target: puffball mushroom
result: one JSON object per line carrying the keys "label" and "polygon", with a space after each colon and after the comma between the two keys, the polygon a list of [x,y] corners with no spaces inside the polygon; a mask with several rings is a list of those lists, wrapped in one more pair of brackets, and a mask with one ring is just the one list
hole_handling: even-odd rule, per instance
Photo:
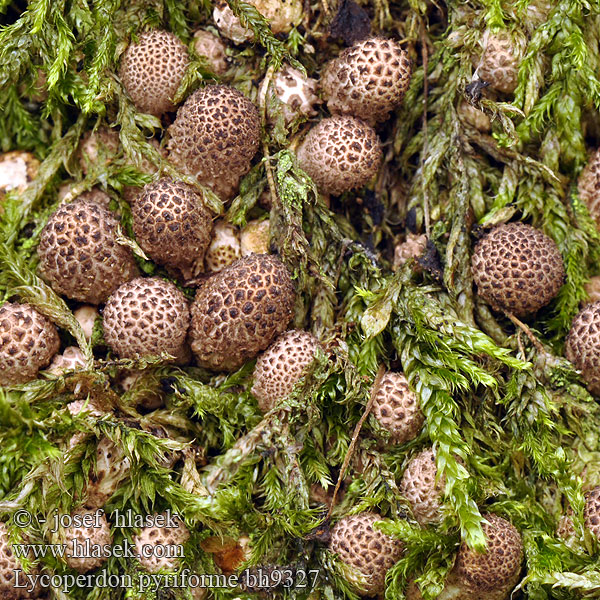
{"label": "puffball mushroom", "polygon": [[87,131],[83,136],[77,153],[83,173],[87,175],[91,166],[96,164],[101,157],[104,161],[104,165],[108,166],[112,161],[119,150],[120,142],[119,134],[116,130],[105,127],[100,127],[94,131]]}
{"label": "puffball mushroom", "polygon": [[[380,530],[374,527],[374,523],[383,519],[379,514],[372,512],[364,512],[354,515],[345,517],[336,523],[332,529],[329,547],[332,552],[336,553],[341,561],[350,568],[345,574],[350,583],[355,587],[358,594],[362,596],[369,596],[383,593],[385,586],[385,577],[387,572],[400,558],[404,550],[402,542],[387,535]],[[361,584],[359,578],[352,576],[352,568],[365,577],[365,583]]]}
{"label": "puffball mushroom", "polygon": [[40,163],[32,153],[18,150],[0,154],[0,202],[7,192],[15,190],[20,193],[24,192],[37,175]]}
{"label": "puffball mushroom", "polygon": [[69,346],[60,354],[55,355],[50,365],[47,370],[48,372],[58,376],[74,371],[84,370],[86,366],[86,361],[83,353],[77,346]]}
{"label": "puffball mushroom", "polygon": [[100,317],[97,307],[90,305],[83,305],[74,311],[74,316],[81,328],[87,341],[91,340],[96,319]]}
{"label": "puffball mushroom", "polygon": [[40,259],[39,272],[55,291],[69,298],[92,304],[99,304],[106,301],[109,295],[123,283],[132,279],[139,273],[131,249],[117,242],[118,221],[112,213],[95,201],[78,199],[57,209],[49,219],[42,231],[37,251]]}
{"label": "puffball mushroom", "polygon": [[[289,33],[294,25],[298,25],[303,15],[303,3],[299,0],[249,0],[249,4],[253,5],[261,15],[265,17],[274,34]],[[238,44],[254,40],[254,35],[252,30],[242,25],[240,20],[233,12],[225,0],[218,0],[213,11],[213,18],[221,34]]]}
{"label": "puffball mushroom", "polygon": [[[321,102],[317,94],[317,81],[302,74],[299,70],[288,65],[276,73],[269,88],[280,103],[280,110],[286,124],[290,123],[300,116],[309,117],[316,115],[315,105]],[[267,110],[270,123],[275,121],[276,113],[267,103]],[[261,85],[261,94],[264,90],[267,80],[266,78]]]}
{"label": "puffball mushroom", "polygon": [[142,194],[132,202],[133,229],[138,243],[147,255],[157,263],[181,272],[185,280],[191,279],[203,270],[204,256],[210,243],[213,224],[211,212],[205,207],[201,196],[190,185],[166,177],[144,187]]}
{"label": "puffball mushroom", "polygon": [[471,263],[473,276],[480,297],[486,301],[496,310],[506,310],[518,317],[524,317],[532,314],[547,304],[557,295],[565,280],[565,271],[561,254],[554,240],[535,228],[519,222],[500,225],[494,228],[476,244]]}
{"label": "puffball mushroom", "polygon": [[584,522],[587,529],[593,534],[596,539],[600,541],[600,486],[597,486],[586,492],[585,496],[584,517]]}
{"label": "puffball mushroom", "polygon": [[518,83],[518,72],[523,50],[510,33],[503,31],[493,34],[489,31],[485,31],[483,36],[484,44],[484,50],[477,68],[480,79],[490,84],[492,88],[504,93],[513,93]]}
{"label": "puffball mushroom", "polygon": [[394,444],[402,444],[415,438],[424,424],[424,418],[417,396],[410,388],[404,373],[388,372],[382,376],[379,388],[376,393],[372,407],[372,413],[382,427],[391,433],[390,441]]}
{"label": "puffball mushroom", "polygon": [[319,344],[317,339],[309,332],[298,330],[292,330],[281,334],[257,360],[254,375],[254,382],[251,392],[257,398],[259,407],[262,412],[267,412],[290,393],[296,384],[307,372],[314,359]]}
{"label": "puffball mushroom", "polygon": [[160,30],[141,33],[137,42],[131,43],[125,52],[121,60],[119,75],[125,89],[138,110],[158,117],[175,109],[173,99],[179,87],[189,65],[190,61],[186,46],[172,33]]}
{"label": "puffball mushroom", "polygon": [[89,508],[101,508],[117,490],[122,482],[128,477],[130,470],[130,462],[125,453],[108,438],[104,437],[98,443],[96,450],[96,464],[90,475],[86,491],[86,500],[85,505]]}
{"label": "puffball mushroom", "polygon": [[436,482],[437,470],[436,459],[433,449],[429,448],[415,455],[406,466],[399,488],[402,495],[408,500],[414,517],[420,525],[425,525],[439,521],[440,517],[441,499],[445,477]]}
{"label": "puffball mushroom", "polygon": [[345,114],[359,118],[372,125],[386,120],[392,110],[401,104],[411,79],[411,62],[406,51],[395,41],[379,37],[373,37],[360,41],[343,51],[338,58],[332,60],[326,66],[321,79],[321,83],[329,111],[334,114]]}
{"label": "puffball mushroom", "polygon": [[345,116],[338,116],[324,119],[310,130],[300,147],[297,156],[299,165],[312,179],[321,193],[337,195],[362,187],[377,173],[383,157],[381,144],[374,129],[366,123],[353,117]]}
{"label": "puffball mushroom", "polygon": [[591,156],[583,170],[581,172],[578,179],[578,191],[580,199],[585,203],[591,216],[594,220],[597,227],[600,227],[600,148],[598,148]]}
{"label": "puffball mushroom", "polygon": [[[176,527],[155,525],[142,528],[139,534],[134,537],[134,543],[141,566],[150,573],[157,573],[162,569],[173,570],[178,567],[180,553],[177,546],[182,546],[189,538],[190,534],[186,526],[179,517],[172,517]],[[158,547],[162,548],[157,552],[149,551]],[[155,514],[155,521],[159,520]]]}
{"label": "puffball mushroom", "polygon": [[[0,597],[4,600],[22,600],[39,598],[42,591],[38,584],[35,585],[35,589],[32,593],[27,592],[27,588],[22,586],[26,580],[26,573],[23,568],[16,556],[12,545],[9,540],[7,525],[3,522],[0,522]],[[26,572],[32,575],[39,574],[37,567],[32,567]]]}
{"label": "puffball mushroom", "polygon": [[66,545],[65,554],[67,565],[80,573],[85,573],[100,566],[108,559],[108,555],[99,555],[95,552],[85,552],[86,543],[92,546],[110,546],[112,542],[112,537],[106,516],[102,513],[85,509],[79,509],[71,513],[72,524],[62,529]]}
{"label": "puffball mushroom", "polygon": [[574,318],[569,332],[566,339],[565,350],[565,355],[580,371],[589,391],[596,395],[600,394],[600,300],[586,305]]}
{"label": "puffball mushroom", "polygon": [[209,31],[201,29],[194,32],[194,48],[197,54],[206,58],[208,66],[215,75],[223,75],[228,69],[225,51],[226,46],[220,38]]}
{"label": "puffball mushroom", "polygon": [[260,139],[260,119],[257,107],[240,92],[233,87],[222,85],[208,85],[192,94],[179,109],[175,121],[169,128],[170,137],[168,147],[172,161],[204,184],[210,187],[224,200],[230,199],[236,192],[240,177],[249,171],[252,159],[258,150]]}
{"label": "puffball mushroom", "polygon": [[600,276],[594,276],[583,286],[588,296],[588,298],[581,303],[583,304],[589,304],[600,300]]}
{"label": "puffball mushroom", "polygon": [[156,277],[146,278],[139,277],[121,286],[111,295],[106,304],[103,317],[104,336],[111,349],[121,358],[136,358],[156,356],[167,352],[176,359],[184,356],[186,337],[190,321],[188,303],[182,292],[172,283]]}
{"label": "puffball mushroom", "polygon": [[212,370],[225,371],[234,371],[269,346],[274,339],[285,330],[292,317],[295,298],[295,290],[287,269],[276,256],[261,254],[252,254],[236,261],[218,273],[211,276],[197,291],[191,310],[192,319],[189,336],[192,350],[199,365]]}
{"label": "puffball mushroom", "polygon": [[258,220],[249,221],[240,233],[240,244],[242,257],[252,253],[265,254],[269,253],[270,227],[270,219]]}
{"label": "puffball mushroom", "polygon": [[461,593],[458,597],[475,598],[484,598],[488,600],[504,600],[516,585],[519,579],[523,557],[523,546],[521,536],[518,530],[506,520],[494,514],[483,514],[485,521],[482,525],[487,545],[487,552],[481,553],[471,549],[463,542],[459,550],[454,567],[450,574],[448,583],[458,587]]}
{"label": "puffball mushroom", "polygon": [[241,247],[237,229],[233,226],[223,221],[217,221],[214,226],[210,244],[205,256],[205,265],[208,272],[215,273],[220,271],[231,264],[241,256]]}
{"label": "puffball mushroom", "polygon": [[47,366],[60,347],[60,342],[57,330],[51,321],[28,304],[12,303],[6,303],[0,307],[0,386],[8,386],[27,382],[36,378],[39,369]]}

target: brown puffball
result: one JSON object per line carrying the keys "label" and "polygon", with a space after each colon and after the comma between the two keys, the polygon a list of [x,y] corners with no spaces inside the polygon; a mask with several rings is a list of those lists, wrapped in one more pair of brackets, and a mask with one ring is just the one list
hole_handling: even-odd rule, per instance
{"label": "brown puffball", "polygon": [[267,347],[287,326],[292,317],[295,298],[295,290],[287,269],[279,259],[272,255],[252,254],[238,260],[209,278],[197,291],[191,310],[192,318],[189,338],[193,352],[200,366],[219,371],[234,371]]}
{"label": "brown puffball", "polygon": [[290,393],[298,381],[303,377],[314,360],[315,354],[319,345],[317,339],[309,332],[298,330],[291,330],[278,337],[273,343],[257,360],[254,375],[254,382],[251,391],[258,401],[258,406],[262,412],[267,412]]}
{"label": "brown puffball", "polygon": [[493,34],[488,29],[483,36],[485,47],[478,66],[479,78],[489,83],[492,88],[504,93],[513,93],[518,83],[518,71],[523,49],[517,41],[507,32],[500,32]]}
{"label": "brown puffball", "polygon": [[176,119],[169,129],[170,137],[168,147],[172,161],[204,184],[210,187],[224,200],[231,198],[236,193],[240,177],[250,169],[252,159],[258,150],[260,139],[260,119],[258,110],[253,103],[235,88],[223,85],[209,85],[193,93],[178,111]]}
{"label": "brown puffball", "polygon": [[194,34],[194,49],[198,55],[205,57],[207,64],[214,74],[222,76],[228,69],[226,53],[225,52],[226,46],[220,38],[207,30],[199,29]]}
{"label": "brown puffball", "polygon": [[547,304],[557,295],[565,280],[565,272],[562,257],[555,242],[541,231],[523,223],[515,222],[497,226],[477,243],[472,258],[472,270],[479,296],[485,300],[496,310],[505,310],[519,317],[524,317],[532,314]]}
{"label": "brown puffball", "polygon": [[401,103],[410,83],[411,75],[411,64],[407,53],[393,40],[377,37],[372,37],[358,42],[351,47],[344,50],[339,57],[329,62],[324,71],[321,82],[330,112],[334,114],[346,114],[359,118],[372,125],[385,120],[391,111]]}
{"label": "brown puffball", "polygon": [[154,183],[145,186],[142,193],[132,204],[133,229],[138,243],[147,255],[156,262],[181,272],[186,281],[194,277],[203,270],[204,256],[211,240],[212,218],[210,211],[205,207],[201,196],[190,185],[167,178],[163,178]]}
{"label": "brown puffball", "polygon": [[57,209],[50,218],[41,233],[38,254],[40,258],[40,273],[55,291],[69,298],[93,304],[105,302],[109,295],[121,284],[135,277],[139,273],[130,248],[117,242],[117,231],[119,224],[112,212],[96,202],[89,200],[76,200]]}
{"label": "brown puffball", "polygon": [[60,342],[57,330],[51,321],[28,304],[6,303],[0,307],[0,386],[8,386],[27,382],[35,378],[39,370],[48,365],[53,357],[59,350]]}
{"label": "brown puffball", "polygon": [[36,583],[32,592],[27,592],[27,587],[22,587],[26,583],[29,587],[29,583],[26,579],[26,573],[34,576],[39,574],[39,569],[34,565],[30,564],[29,568],[25,571],[15,554],[15,550],[9,540],[7,525],[3,522],[0,522],[0,597],[4,600],[33,600],[41,598],[42,590],[40,585]]}
{"label": "brown puffball", "polygon": [[523,546],[520,533],[511,523],[496,515],[490,513],[482,515],[487,522],[481,523],[487,544],[487,550],[483,553],[479,553],[471,549],[463,542],[458,552],[455,564],[449,578],[451,582],[459,587],[462,593],[462,597],[474,598],[483,597],[493,600],[499,600],[506,597],[518,582],[523,558]]}
{"label": "brown puffball", "polygon": [[73,525],[63,528],[66,547],[65,553],[67,565],[81,573],[85,573],[100,566],[108,559],[108,555],[99,557],[96,552],[85,552],[86,541],[91,547],[96,546],[101,547],[105,546],[109,547],[112,543],[112,535],[105,515],[94,510],[78,509],[71,514]]}
{"label": "brown puffball", "polygon": [[585,493],[584,521],[586,528],[593,534],[596,539],[600,541],[600,486],[597,486]]}
{"label": "brown puffball", "polygon": [[[173,516],[174,526],[163,526],[155,525],[142,528],[139,534],[134,537],[134,542],[141,566],[149,573],[158,573],[161,569],[172,570],[179,566],[180,547],[190,538],[189,530],[179,517]],[[167,515],[161,515],[163,522],[167,520]],[[156,514],[154,520],[158,521]]]}
{"label": "brown puffball", "polygon": [[372,413],[382,427],[391,433],[390,442],[394,444],[402,444],[415,438],[423,426],[424,418],[417,396],[410,388],[404,373],[386,372],[382,378],[379,388],[376,393],[372,408]]}
{"label": "brown puffball", "polygon": [[600,300],[586,305],[574,318],[569,332],[566,339],[565,350],[566,357],[580,370],[590,392],[596,395],[600,395]]}
{"label": "brown puffball", "polygon": [[360,596],[371,596],[384,592],[386,572],[400,559],[404,549],[402,542],[387,535],[372,525],[376,522],[384,519],[378,514],[371,512],[364,512],[354,515],[345,517],[336,523],[331,531],[330,550],[338,555],[339,559],[346,565],[359,571],[365,578],[366,582],[364,586],[353,578],[350,570],[345,574]]}
{"label": "brown puffball", "polygon": [[443,477],[436,483],[437,468],[435,455],[433,449],[429,448],[419,453],[412,458],[407,465],[400,484],[400,492],[409,502],[414,517],[420,525],[438,522],[440,518],[441,497],[445,481]]}
{"label": "brown puffball", "polygon": [[322,194],[338,195],[364,186],[377,172],[383,157],[380,141],[374,129],[366,123],[353,117],[345,116],[338,116],[324,119],[310,130],[300,147],[297,156],[299,165],[312,179]]}
{"label": "brown puffball", "polygon": [[581,172],[578,179],[578,193],[580,198],[586,205],[591,216],[595,221],[597,228],[600,228],[600,147],[593,152],[584,168]]}
{"label": "brown puffball", "polygon": [[185,344],[189,323],[189,310],[186,298],[171,282],[156,277],[148,278],[139,277],[125,284],[115,291],[106,303],[103,316],[104,334],[106,341],[114,352],[121,358],[134,358],[157,356],[163,353],[168,353],[176,359],[182,358],[185,352]]}
{"label": "brown puffball", "polygon": [[173,34],[167,31],[155,30],[140,34],[138,41],[129,45],[121,60],[119,75],[125,89],[138,110],[159,117],[166,112],[173,111],[175,107],[173,100],[188,67],[190,61],[187,49],[183,43]]}

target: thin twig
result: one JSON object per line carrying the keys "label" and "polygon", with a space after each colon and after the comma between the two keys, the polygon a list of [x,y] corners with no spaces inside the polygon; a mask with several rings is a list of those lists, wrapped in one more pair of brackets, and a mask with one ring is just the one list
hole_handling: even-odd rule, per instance
{"label": "thin twig", "polygon": [[544,348],[540,341],[535,337],[530,328],[511,313],[507,311],[503,311],[506,316],[519,328],[524,332],[539,353],[543,354],[547,354],[547,352]]}
{"label": "thin twig", "polygon": [[351,442],[340,471],[326,518],[329,519],[336,502],[337,495],[343,479],[351,459],[354,454],[355,449],[362,427],[370,412],[385,372],[385,368],[382,364],[379,369],[371,391],[370,397],[363,414],[360,419],[355,428]]}

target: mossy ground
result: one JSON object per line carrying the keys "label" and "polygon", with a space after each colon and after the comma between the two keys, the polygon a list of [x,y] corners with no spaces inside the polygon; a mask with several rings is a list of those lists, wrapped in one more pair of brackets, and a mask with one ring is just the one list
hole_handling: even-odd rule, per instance
{"label": "mossy ground", "polygon": [[[214,555],[202,549],[202,540],[213,535],[251,535],[250,565],[286,565],[319,571],[315,591],[277,591],[282,598],[354,598],[339,564],[325,547],[324,507],[311,501],[311,487],[335,485],[380,366],[404,371],[420,399],[427,423],[417,440],[383,451],[377,424],[367,418],[351,455],[343,494],[332,512],[333,520],[352,511],[376,509],[393,521],[385,529],[405,541],[408,552],[388,574],[386,599],[401,598],[408,578],[417,577],[426,600],[437,597],[461,539],[481,547],[480,513],[493,512],[509,519],[522,532],[526,556],[521,595],[535,600],[600,595],[600,566],[595,541],[582,531],[583,490],[600,483],[600,410],[562,354],[565,334],[584,297],[583,283],[599,271],[600,237],[576,190],[576,179],[590,151],[600,145],[600,7],[597,0],[433,2],[376,0],[363,4],[374,32],[400,39],[415,65],[412,83],[402,105],[378,131],[384,142],[385,162],[373,185],[326,204],[296,165],[289,145],[304,126],[264,128],[263,151],[229,208],[210,195],[211,207],[237,226],[266,212],[257,201],[265,189],[271,193],[272,245],[294,275],[299,295],[294,325],[315,332],[325,348],[311,372],[280,409],[262,417],[250,392],[253,363],[224,378],[193,367],[175,368],[152,361],[117,361],[107,354],[99,328],[89,345],[72,315],[73,303],[61,299],[36,276],[36,245],[47,218],[58,204],[58,186],[71,181],[82,191],[100,185],[121,211],[124,232],[131,236],[130,212],[121,194],[124,186],[145,184],[153,179],[139,169],[143,158],[154,162],[164,174],[178,175],[147,140],[164,136],[163,122],[134,110],[114,72],[131,36],[145,27],[165,27],[191,46],[193,30],[212,23],[210,1],[162,0],[120,2],[116,0],[0,1],[0,145],[3,151],[28,149],[42,161],[37,177],[25,193],[6,196],[0,223],[0,295],[31,303],[60,326],[65,345],[79,344],[88,359],[89,371],[57,379],[43,378],[0,393],[0,511],[4,520],[21,507],[37,517],[26,531],[11,527],[14,540],[25,534],[41,544],[47,531],[39,516],[71,511],[89,473],[98,436],[108,436],[123,448],[132,463],[131,476],[105,507],[144,514],[169,508],[185,516],[192,531],[184,563],[195,572],[215,572]],[[567,281],[557,298],[528,324],[544,351],[503,316],[493,312],[474,294],[469,260],[479,227],[518,219],[542,229],[557,242],[565,262]],[[327,32],[339,6],[307,1],[304,22],[287,36],[274,37],[253,7],[236,0],[229,5],[255,31],[257,43],[229,47],[230,69],[223,78],[258,103],[258,82],[285,62],[303,66],[313,77],[344,45]],[[492,119],[492,133],[481,133],[462,118],[458,106],[466,98],[485,28],[507,31],[528,43],[515,93],[498,99],[472,98]],[[438,469],[446,478],[443,522],[436,528],[420,529],[396,488],[408,458],[431,443],[437,448]],[[119,131],[121,146],[108,163],[100,159],[85,176],[75,152],[85,132],[103,126]],[[432,260],[418,273],[411,262],[395,273],[390,267],[395,243],[414,230],[430,235]],[[100,587],[52,593],[59,599],[189,598],[189,590],[163,590],[147,593]],[[78,383],[113,407],[114,412],[98,421],[70,416],[65,407]],[[569,548],[555,536],[556,523],[570,505],[582,547]],[[196,55],[178,96],[214,80],[205,62]],[[142,368],[145,376],[125,395],[110,388],[121,369]],[[145,414],[138,411],[136,399],[148,388],[164,395],[165,407]],[[139,575],[136,563],[112,557],[107,572]],[[91,434],[65,462],[65,444],[77,431]],[[254,598],[247,591],[220,589],[209,592],[215,598]],[[32,99],[39,69],[45,74],[47,99]],[[69,573],[57,559],[44,559],[47,572]],[[153,263],[138,258],[144,273],[167,275]],[[165,467],[161,457],[177,452],[174,469]],[[131,532],[115,529],[115,543]]]}

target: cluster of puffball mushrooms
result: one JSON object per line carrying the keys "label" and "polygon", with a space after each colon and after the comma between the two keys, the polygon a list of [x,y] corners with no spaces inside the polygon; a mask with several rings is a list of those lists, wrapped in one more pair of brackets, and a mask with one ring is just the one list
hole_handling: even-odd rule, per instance
{"label": "cluster of puffball mushrooms", "polygon": [[[117,359],[159,358],[181,366],[193,364],[217,372],[232,372],[256,358],[251,391],[264,414],[276,408],[306,375],[321,345],[310,332],[289,328],[295,306],[295,289],[290,271],[279,257],[269,252],[269,221],[252,222],[241,232],[214,217],[197,187],[157,174],[156,180],[140,190],[128,190],[135,241],[148,258],[164,268],[171,278],[141,276],[131,245],[122,243],[118,217],[109,207],[108,196],[95,189],[60,205],[47,221],[38,242],[39,274],[56,293],[80,305],[73,312],[88,340],[100,319],[105,342]],[[401,102],[411,80],[411,66],[407,53],[392,39],[373,37],[355,43],[324,67],[319,83],[287,65],[270,81],[287,121],[315,116],[320,93],[331,115],[314,124],[297,147],[297,161],[325,197],[363,188],[376,174],[384,158],[377,128]],[[261,120],[258,108],[235,87],[209,84],[191,94],[179,108],[172,102],[190,62],[186,46],[171,32],[154,30],[140,34],[122,55],[119,74],[123,87],[138,110],[159,117],[178,111],[167,133],[166,158],[226,202],[234,198],[261,145]],[[528,224],[515,222],[496,226],[477,242],[472,255],[472,272],[479,296],[497,310],[525,320],[554,299],[565,281],[565,269],[556,242]],[[48,377],[88,368],[83,353],[73,345],[62,350],[57,326],[31,306],[14,301],[0,306],[0,384],[9,388],[33,381],[44,368]],[[519,581],[523,558],[521,535],[513,525],[495,514],[484,514],[487,552],[481,555],[462,544],[441,598],[480,598],[504,600]],[[348,578],[362,596],[383,593],[386,573],[403,555],[404,545],[373,525],[383,517],[372,511],[344,517],[332,527],[330,549],[350,568]],[[389,444],[404,444],[416,438],[425,423],[418,399],[401,372],[386,372],[375,394],[371,412],[389,436]],[[437,477],[436,456],[431,447],[416,454],[407,465],[399,488],[421,526],[441,521],[444,480]],[[580,370],[592,393],[600,394],[600,291],[589,290],[593,301],[576,317],[566,342],[566,356]],[[124,453],[106,438],[98,442],[96,475],[88,483],[80,513],[92,514],[103,506],[127,476],[130,467]],[[478,67],[479,75],[500,93],[509,93],[517,87],[515,51],[502,36],[490,37]],[[580,177],[579,192],[600,224],[600,149]],[[207,30],[196,33],[196,48],[218,76],[227,70],[223,41]],[[213,17],[222,35],[237,43],[253,40],[253,32],[243,27],[226,4],[218,3]],[[190,534],[183,523],[175,530],[155,526],[142,529],[134,544],[181,544]],[[11,597],[10,574],[19,564],[9,548],[6,526],[0,523],[0,590]],[[111,544],[110,527],[104,515],[101,528],[74,527],[63,532],[69,545],[89,538],[100,544]],[[265,11],[275,33],[286,33],[302,15],[300,4],[291,1],[284,10]],[[84,169],[94,160],[94,144],[119,144],[107,129],[88,136],[81,149]],[[587,493],[586,524],[600,539],[598,489]],[[104,559],[76,559],[67,551],[67,565],[82,573],[98,567]],[[98,418],[104,414],[101,408],[79,400],[67,407],[75,415],[84,409]],[[141,565],[150,572],[177,567],[170,560],[148,559]],[[574,532],[568,515],[560,530],[566,538]],[[196,287],[194,300],[189,303],[180,286]],[[413,581],[406,592],[409,599],[422,597]],[[424,249],[418,243],[412,256]]]}

